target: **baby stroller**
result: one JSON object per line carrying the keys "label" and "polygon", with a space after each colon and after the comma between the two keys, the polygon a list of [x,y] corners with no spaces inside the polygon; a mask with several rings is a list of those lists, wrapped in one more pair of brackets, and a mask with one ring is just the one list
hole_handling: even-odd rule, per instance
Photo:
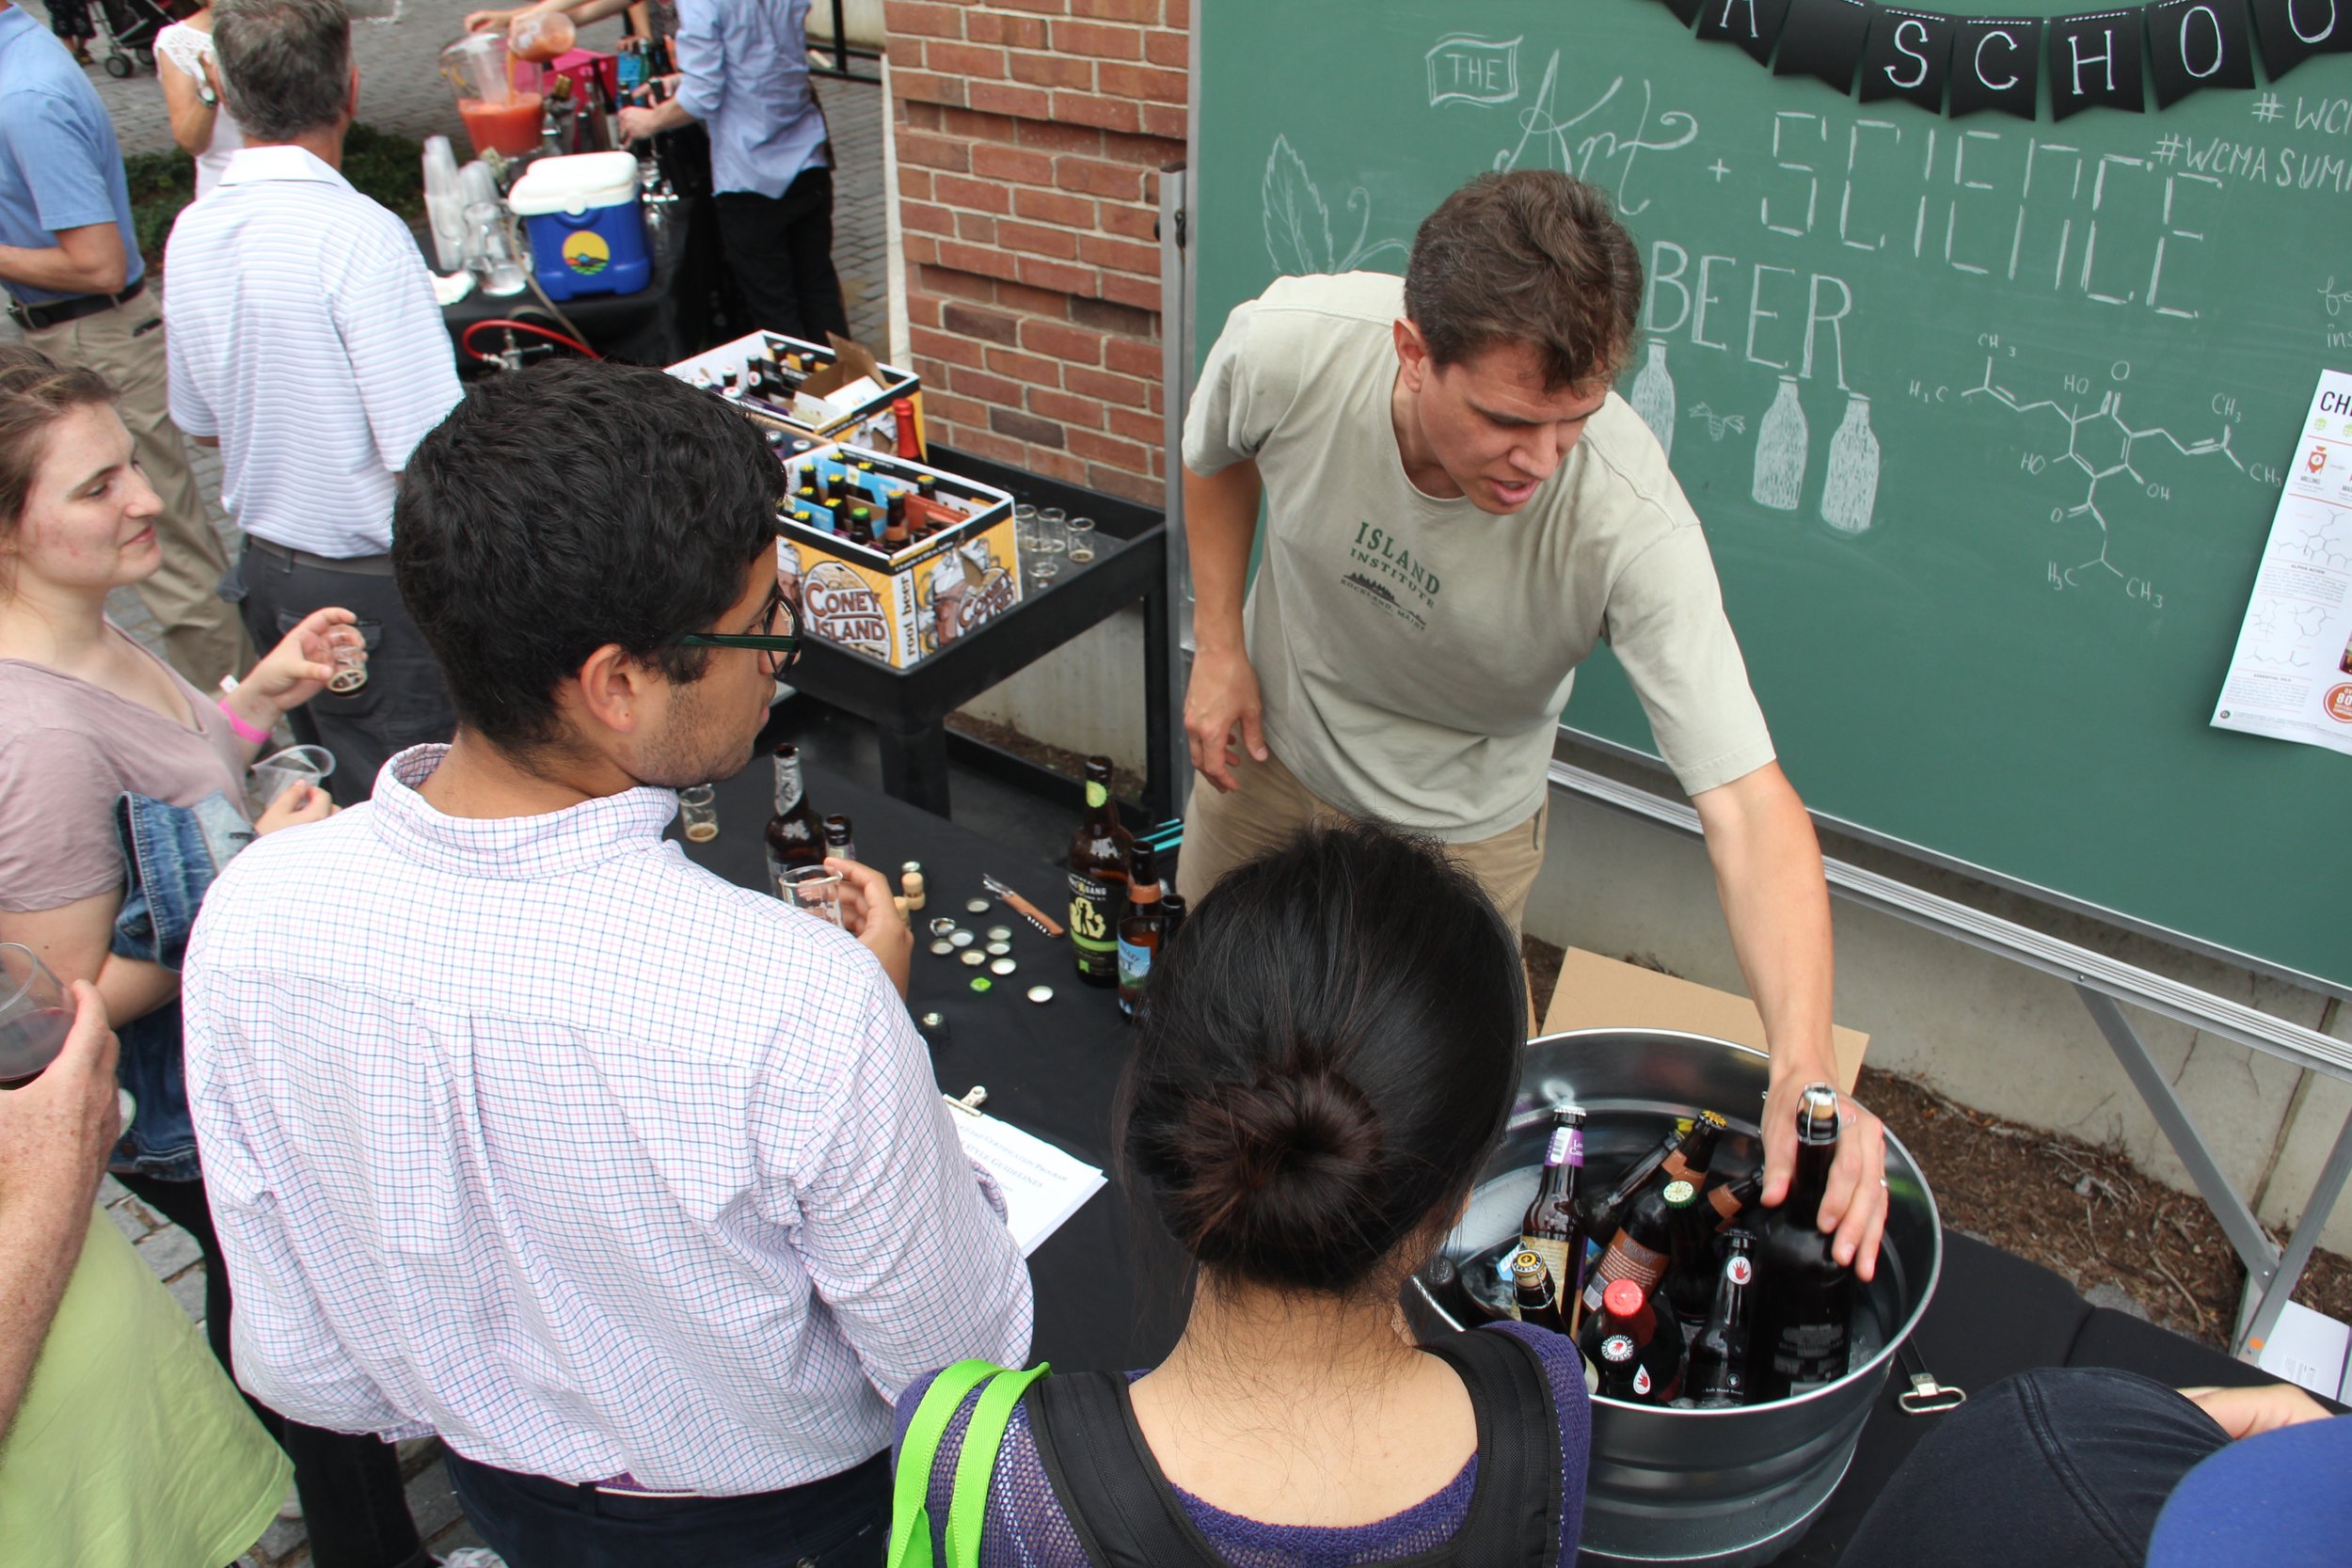
{"label": "baby stroller", "polygon": [[105,51],[102,62],[108,75],[119,79],[130,77],[142,64],[151,73],[155,68],[153,48],[156,38],[174,18],[155,0],[97,0],[98,28],[105,37]]}

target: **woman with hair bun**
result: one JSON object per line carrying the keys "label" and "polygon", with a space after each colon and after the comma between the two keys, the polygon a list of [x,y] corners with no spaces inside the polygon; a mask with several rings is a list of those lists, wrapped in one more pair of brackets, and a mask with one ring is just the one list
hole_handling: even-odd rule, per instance
{"label": "woman with hair bun", "polygon": [[[1139,1375],[1059,1374],[1037,1380],[1012,1416],[992,1471],[978,1558],[983,1568],[1075,1568],[1139,1561],[1165,1568],[1574,1563],[1583,1497],[1590,1411],[1579,1354],[1566,1338],[1512,1323],[1416,1347],[1396,1306],[1405,1280],[1444,1239],[1502,1133],[1516,1094],[1528,1003],[1516,941],[1477,885],[1428,844],[1374,825],[1318,827],[1222,879],[1159,961],[1122,1094],[1121,1159],[1199,1270],[1185,1332],[1162,1365]],[[950,1420],[930,1472],[926,1513],[935,1529],[947,1521],[960,1443],[977,1394]],[[929,1383],[910,1386],[898,1402],[902,1436]]]}

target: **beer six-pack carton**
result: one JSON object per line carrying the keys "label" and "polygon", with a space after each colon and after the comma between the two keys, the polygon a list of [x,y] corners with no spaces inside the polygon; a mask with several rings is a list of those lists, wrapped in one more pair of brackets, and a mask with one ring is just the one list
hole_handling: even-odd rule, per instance
{"label": "beer six-pack carton", "polygon": [[[826,444],[789,456],[783,465],[787,483],[776,556],[778,578],[803,634],[850,647],[900,669],[913,665],[1013,607],[1023,598],[1009,494],[914,461],[843,444]],[[902,526],[908,539],[896,545],[885,536],[894,525]],[[871,546],[856,542],[861,532],[873,538]]]}
{"label": "beer six-pack carton", "polygon": [[816,442],[837,441],[918,459],[924,454],[920,380],[914,372],[882,365],[860,344],[836,337],[822,344],[760,330],[667,367],[667,372],[726,398],[759,428]]}

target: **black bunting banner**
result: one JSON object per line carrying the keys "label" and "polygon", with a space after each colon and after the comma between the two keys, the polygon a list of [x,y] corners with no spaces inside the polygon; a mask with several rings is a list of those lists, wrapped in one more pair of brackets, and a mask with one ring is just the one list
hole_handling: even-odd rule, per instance
{"label": "black bunting banner", "polygon": [[1955,25],[1948,113],[1955,119],[1991,107],[2029,120],[2036,116],[2042,20],[2033,18],[1958,19]]}
{"label": "black bunting banner", "polygon": [[2246,88],[2255,86],[2251,45],[2245,0],[2161,0],[2148,9],[2149,72],[2159,107],[2167,106],[2200,89],[2216,87]]}
{"label": "black bunting banner", "polygon": [[2352,4],[2345,0],[2253,0],[2253,13],[2265,69],[2273,81],[2315,54],[2352,52]]}
{"label": "black bunting banner", "polygon": [[1871,8],[1867,0],[1794,0],[1781,33],[1780,46],[1772,67],[1776,75],[1811,74],[1843,93],[1851,90],[1870,22]]}
{"label": "black bunting banner", "polygon": [[2058,18],[1959,16],[1875,0],[1661,0],[1665,8],[1704,40],[1735,43],[1778,76],[1810,75],[1866,103],[1893,98],[1956,118],[1987,110],[2035,119],[2046,72],[2053,118],[2061,120],[2091,107],[2142,114],[2151,87],[2160,109],[2208,87],[2252,88],[2256,53],[2270,81],[2317,54],[2352,53],[2352,0],[2152,0]]}
{"label": "black bunting banner", "polygon": [[2093,105],[2138,113],[2143,111],[2142,48],[2142,11],[2136,8],[2052,19],[2049,24],[2053,119],[2061,120]]}
{"label": "black bunting banner", "polygon": [[1904,99],[1934,114],[1943,110],[1955,24],[1950,17],[1874,5],[1857,92],[1865,103],[1892,97]]}
{"label": "black bunting banner", "polygon": [[1760,64],[1769,63],[1790,5],[1790,0],[1704,0],[1698,17],[1697,37],[1737,43]]}

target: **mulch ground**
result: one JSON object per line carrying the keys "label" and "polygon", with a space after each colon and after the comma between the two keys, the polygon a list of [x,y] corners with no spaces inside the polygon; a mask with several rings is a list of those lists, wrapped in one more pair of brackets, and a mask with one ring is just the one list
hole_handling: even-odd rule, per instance
{"label": "mulch ground", "polygon": [[[1915,1079],[1865,1067],[1856,1094],[1900,1138],[1928,1178],[1946,1225],[2049,1268],[2104,1305],[2122,1306],[2110,1293],[2117,1291],[2151,1321],[2226,1352],[2246,1273],[2202,1199],[2151,1178],[2122,1151],[2002,1121],[1957,1103]],[[2340,1321],[2352,1322],[2352,1259],[2322,1250],[2314,1254],[2293,1299]],[[1528,938],[1523,950],[1540,1018],[1556,983],[1562,952]]]}

